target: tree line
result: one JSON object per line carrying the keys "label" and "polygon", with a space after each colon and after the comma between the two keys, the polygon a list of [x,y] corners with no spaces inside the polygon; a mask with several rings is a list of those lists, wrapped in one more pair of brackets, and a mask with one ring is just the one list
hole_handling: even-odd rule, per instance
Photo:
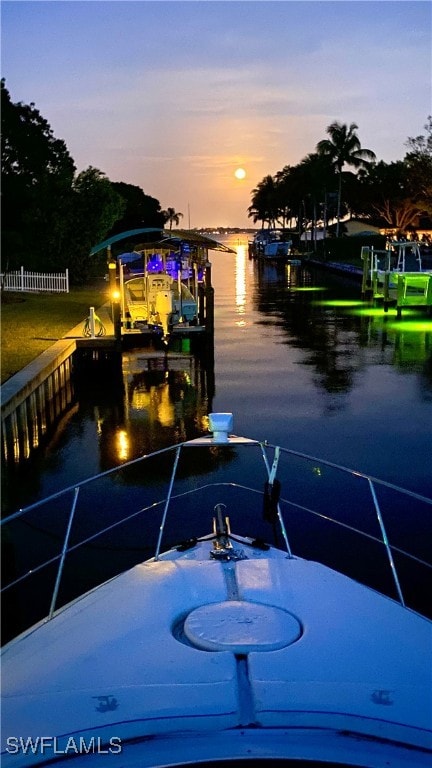
{"label": "tree line", "polygon": [[[341,232],[341,218],[347,216],[361,218],[373,225],[397,231],[402,236],[418,227],[422,216],[432,216],[432,116],[429,116],[424,127],[426,134],[408,138],[406,144],[407,150],[404,159],[389,163],[378,161],[373,150],[363,148],[357,133],[358,127],[355,123],[349,125],[333,122],[327,129],[328,138],[319,141],[314,153],[308,154],[298,165],[285,167],[274,175],[266,175],[253,191],[248,216],[263,227],[291,227],[299,233],[320,223],[324,228],[330,220],[336,220],[335,233],[337,237]],[[347,165],[354,169],[356,173],[347,169]]]}
{"label": "tree line", "polygon": [[78,284],[100,274],[107,254],[89,258],[90,249],[97,243],[112,235],[131,229],[145,227],[163,228],[167,223],[177,225],[183,215],[171,207],[164,211],[157,199],[147,194],[138,186],[121,182],[111,182],[102,171],[91,166],[79,173],[64,141],[55,137],[50,125],[34,104],[13,103],[4,79],[1,79],[1,126],[2,136],[1,159],[2,187],[2,272],[12,270],[24,265],[27,270],[59,272],[69,268],[71,282]]}
{"label": "tree line", "polygon": [[[178,225],[183,215],[173,208],[161,209],[160,202],[137,186],[121,182],[111,182],[102,171],[91,166],[79,173],[64,141],[55,137],[50,125],[34,104],[14,103],[3,78],[1,84],[1,123],[2,137],[1,160],[2,186],[2,272],[24,265],[28,270],[61,271],[68,267],[72,283],[82,283],[101,273],[105,254],[90,258],[89,253],[94,245],[110,236],[130,229]],[[432,116],[428,117],[424,134],[407,140],[407,152],[403,160],[390,163],[378,162],[373,151],[362,147],[357,134],[358,126],[334,122],[327,129],[328,137],[318,143],[315,152],[308,155],[297,165],[284,167],[273,176],[267,175],[252,192],[248,216],[265,227],[292,226],[299,232],[316,223],[337,219],[336,235],[340,235],[340,220],[347,214],[367,219],[370,223],[404,232],[418,225],[419,217],[432,214]],[[347,165],[357,172],[346,170]]]}

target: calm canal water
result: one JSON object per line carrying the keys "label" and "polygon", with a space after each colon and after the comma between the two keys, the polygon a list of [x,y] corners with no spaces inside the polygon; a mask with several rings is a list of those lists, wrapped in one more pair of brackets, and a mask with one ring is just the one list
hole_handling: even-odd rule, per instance
{"label": "calm canal water", "polygon": [[[235,235],[223,240],[236,249],[235,255],[210,252],[215,299],[215,332],[214,371],[195,358],[185,358],[177,351],[165,356],[139,349],[123,353],[123,389],[106,382],[90,383],[63,419],[50,443],[22,467],[5,468],[6,506],[12,511],[91,475],[155,449],[201,434],[209,410],[234,412],[234,432],[279,444],[368,473],[432,497],[432,320],[425,315],[406,315],[399,323],[391,311],[387,316],[360,300],[360,284],[351,279],[300,266],[260,264],[248,258],[247,237]],[[420,525],[422,538],[431,534],[430,519]]]}
{"label": "calm canal water", "polygon": [[235,432],[277,443],[363,471],[432,496],[432,320],[423,313],[416,317],[406,314],[400,323],[390,311],[388,317],[360,301],[360,285],[351,279],[289,265],[260,265],[247,257],[247,239],[232,235],[227,241],[238,251],[234,256],[210,251],[215,299],[215,333],[214,380],[198,359],[185,359],[173,352],[166,362],[157,350],[153,359],[147,350],[133,350],[124,354],[124,393],[105,382],[88,382],[88,391],[79,393],[79,400],[64,417],[49,444],[22,467],[12,469],[6,506],[12,510],[81,479],[153,449],[190,437],[199,426],[208,409],[233,412]]}

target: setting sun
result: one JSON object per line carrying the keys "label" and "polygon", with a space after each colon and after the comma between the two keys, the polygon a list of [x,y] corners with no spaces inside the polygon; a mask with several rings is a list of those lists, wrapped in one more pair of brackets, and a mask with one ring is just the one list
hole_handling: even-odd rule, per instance
{"label": "setting sun", "polygon": [[238,179],[244,179],[246,176],[246,171],[242,168],[237,168],[234,173],[235,177]]}

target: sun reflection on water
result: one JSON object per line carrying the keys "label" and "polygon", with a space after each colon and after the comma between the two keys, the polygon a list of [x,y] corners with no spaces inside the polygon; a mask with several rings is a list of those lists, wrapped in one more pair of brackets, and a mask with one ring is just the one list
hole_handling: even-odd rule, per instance
{"label": "sun reflection on water", "polygon": [[[246,265],[247,261],[246,256],[246,245],[236,245],[235,276],[235,286],[236,308],[236,313],[239,315],[245,315],[246,311],[246,301],[247,297],[246,282]],[[244,317],[243,317],[236,321],[236,325],[239,327],[245,326],[246,322]]]}

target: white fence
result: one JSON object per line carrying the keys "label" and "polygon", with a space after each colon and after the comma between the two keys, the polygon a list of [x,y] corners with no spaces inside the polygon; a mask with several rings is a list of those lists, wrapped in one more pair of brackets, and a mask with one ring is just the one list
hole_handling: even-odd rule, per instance
{"label": "white fence", "polygon": [[26,272],[22,266],[19,271],[15,271],[4,274],[0,274],[0,279],[3,290],[8,291],[37,292],[64,292],[69,293],[69,276],[68,269],[63,273],[48,273]]}

